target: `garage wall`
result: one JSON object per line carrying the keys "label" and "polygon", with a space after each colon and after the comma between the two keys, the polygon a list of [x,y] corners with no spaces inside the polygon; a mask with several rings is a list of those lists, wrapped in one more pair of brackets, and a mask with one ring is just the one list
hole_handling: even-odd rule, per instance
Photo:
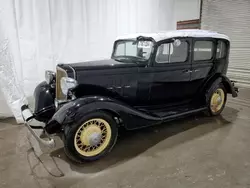
{"label": "garage wall", "polygon": [[203,0],[201,25],[202,29],[208,29],[217,31],[226,34],[230,37],[231,41],[231,45],[230,60],[228,72],[228,76],[232,79],[238,81],[238,85],[242,87],[246,87],[250,88],[250,27],[250,0]]}
{"label": "garage wall", "polygon": [[46,0],[42,1],[38,0],[27,0],[23,1],[15,0],[10,1],[0,0],[0,49],[5,48],[0,52],[1,64],[9,66],[0,66],[0,78],[8,77],[10,81],[4,79],[0,79],[0,84],[6,100],[12,111],[16,117],[20,117],[19,108],[25,97],[31,96],[35,87],[40,81],[44,80],[44,71],[48,69],[55,70],[56,63],[67,63],[90,60],[105,58],[109,58],[111,54],[113,41],[119,35],[135,32],[154,32],[175,29],[174,12],[174,0],[80,0]]}
{"label": "garage wall", "polygon": [[200,1],[202,0],[175,0],[174,11],[175,18],[175,22],[189,20],[199,19],[200,17]]}

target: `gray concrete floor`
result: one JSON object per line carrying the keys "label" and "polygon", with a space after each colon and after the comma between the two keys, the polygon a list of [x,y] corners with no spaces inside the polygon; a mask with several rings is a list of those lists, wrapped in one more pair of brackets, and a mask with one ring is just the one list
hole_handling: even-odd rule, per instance
{"label": "gray concrete floor", "polygon": [[221,116],[213,118],[200,115],[183,119],[159,126],[131,132],[122,132],[119,137],[118,142],[112,152],[104,158],[98,161],[81,165],[72,164],[65,156],[61,147],[62,146],[59,139],[57,148],[53,150],[42,148],[32,139],[23,125],[16,125],[14,119],[10,119],[2,120],[0,124],[0,187],[17,188],[27,187],[38,188],[42,187],[103,188],[126,188],[131,187],[142,188],[181,187],[186,188],[190,187],[194,188],[213,187],[232,187],[236,188],[241,187],[250,187],[250,103],[250,90],[241,90],[239,98],[233,99],[229,97],[227,105]]}

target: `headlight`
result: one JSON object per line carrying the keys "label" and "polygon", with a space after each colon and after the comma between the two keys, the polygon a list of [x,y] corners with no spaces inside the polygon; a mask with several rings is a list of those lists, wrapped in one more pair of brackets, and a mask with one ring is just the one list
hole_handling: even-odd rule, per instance
{"label": "headlight", "polygon": [[55,72],[47,70],[46,72],[45,70],[45,80],[47,84],[51,84],[55,77]]}
{"label": "headlight", "polygon": [[77,81],[75,79],[67,77],[62,77],[60,81],[61,87],[61,89],[64,95],[67,95],[68,94],[68,90],[76,87],[77,85]]}

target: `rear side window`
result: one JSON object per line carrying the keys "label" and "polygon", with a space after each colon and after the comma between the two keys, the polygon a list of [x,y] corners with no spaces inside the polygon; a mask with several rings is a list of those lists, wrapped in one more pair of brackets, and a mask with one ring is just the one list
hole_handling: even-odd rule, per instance
{"label": "rear side window", "polygon": [[216,57],[216,59],[224,58],[226,55],[226,43],[223,41],[219,40],[217,44]]}
{"label": "rear side window", "polygon": [[194,47],[194,61],[199,61],[210,60],[212,58],[213,52],[213,42],[211,41],[196,41]]}

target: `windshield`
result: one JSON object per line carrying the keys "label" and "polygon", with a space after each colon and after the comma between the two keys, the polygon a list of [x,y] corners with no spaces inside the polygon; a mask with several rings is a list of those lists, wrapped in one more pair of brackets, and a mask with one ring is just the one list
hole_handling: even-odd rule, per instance
{"label": "windshield", "polygon": [[116,42],[115,50],[113,55],[115,59],[124,60],[132,60],[145,61],[149,59],[151,54],[153,43],[152,41],[147,41],[124,40]]}

